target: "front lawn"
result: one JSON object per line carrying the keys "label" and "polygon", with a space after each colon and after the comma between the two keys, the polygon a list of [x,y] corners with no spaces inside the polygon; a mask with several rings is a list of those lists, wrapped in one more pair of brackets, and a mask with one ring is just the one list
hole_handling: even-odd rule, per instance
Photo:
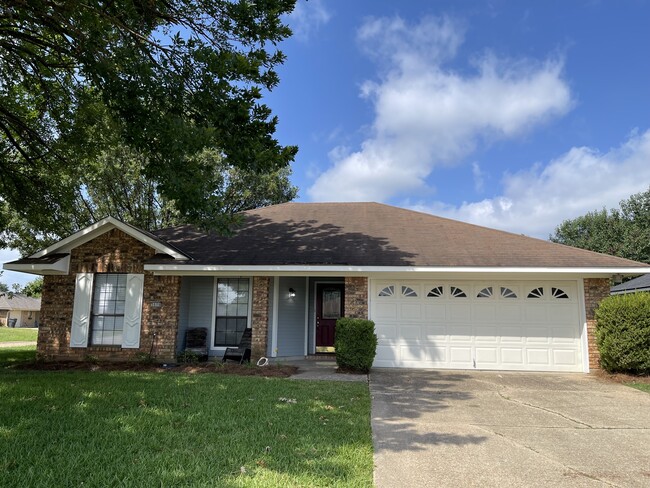
{"label": "front lawn", "polygon": [[0,327],[0,342],[32,341],[37,341],[38,328],[14,328]]}
{"label": "front lawn", "polygon": [[[147,486],[208,486],[231,487],[323,486],[372,487],[373,460],[370,427],[370,401],[367,384],[340,382],[314,382],[209,374],[63,371],[51,372],[13,370],[7,367],[0,369],[0,396],[3,406],[0,412],[0,486]],[[20,352],[13,348],[14,354],[0,350],[6,364]]]}
{"label": "front lawn", "polygon": [[640,390],[646,392],[650,393],[650,383],[641,383],[631,382],[626,385]]}

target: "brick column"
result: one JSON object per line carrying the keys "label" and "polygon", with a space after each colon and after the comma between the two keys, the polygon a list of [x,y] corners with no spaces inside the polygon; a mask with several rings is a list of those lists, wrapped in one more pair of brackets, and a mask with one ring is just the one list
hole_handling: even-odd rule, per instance
{"label": "brick column", "polygon": [[344,313],[345,317],[367,319],[369,315],[368,304],[368,277],[345,277],[345,294]]}
{"label": "brick column", "polygon": [[267,356],[268,327],[269,323],[269,305],[270,277],[253,277],[252,316],[252,359],[256,360],[263,356]]}
{"label": "brick column", "polygon": [[607,278],[585,278],[583,281],[584,285],[585,303],[587,326],[587,334],[588,348],[589,366],[591,370],[596,369],[600,369],[600,355],[597,347],[595,333],[596,326],[595,311],[600,301],[610,295],[610,280]]}

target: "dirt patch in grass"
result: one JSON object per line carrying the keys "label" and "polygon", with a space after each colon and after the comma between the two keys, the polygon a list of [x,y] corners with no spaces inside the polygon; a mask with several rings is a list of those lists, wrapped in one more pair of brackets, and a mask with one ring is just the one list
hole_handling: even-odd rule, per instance
{"label": "dirt patch in grass", "polygon": [[597,370],[592,372],[592,374],[600,379],[613,382],[626,384],[629,383],[635,383],[650,384],[650,375],[635,375],[619,373],[609,373],[603,370]]}
{"label": "dirt patch in grass", "polygon": [[146,372],[156,372],[161,373],[170,372],[188,373],[192,374],[205,373],[227,374],[245,376],[255,376],[284,378],[292,376],[298,372],[298,367],[289,365],[270,365],[262,367],[247,364],[243,365],[232,363],[216,363],[212,362],[193,364],[180,364],[166,365],[131,362],[102,362],[96,363],[72,361],[34,361],[14,365],[14,369],[38,371],[123,371]]}

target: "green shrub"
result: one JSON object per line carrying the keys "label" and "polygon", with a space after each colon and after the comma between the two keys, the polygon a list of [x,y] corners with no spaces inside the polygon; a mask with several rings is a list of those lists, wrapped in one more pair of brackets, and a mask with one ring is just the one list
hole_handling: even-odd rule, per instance
{"label": "green shrub", "polygon": [[369,320],[350,318],[341,318],[336,323],[335,346],[337,365],[342,369],[366,373],[370,370],[376,354],[377,341],[377,337],[374,331],[375,327],[375,323]]}
{"label": "green shrub", "polygon": [[197,364],[199,361],[199,355],[194,352],[189,350],[186,350],[176,355],[176,358],[179,363],[186,364]]}
{"label": "green shrub", "polygon": [[610,296],[602,301],[596,311],[596,337],[601,359],[601,367],[610,372],[621,372],[637,374],[650,374],[650,293],[639,293]]}

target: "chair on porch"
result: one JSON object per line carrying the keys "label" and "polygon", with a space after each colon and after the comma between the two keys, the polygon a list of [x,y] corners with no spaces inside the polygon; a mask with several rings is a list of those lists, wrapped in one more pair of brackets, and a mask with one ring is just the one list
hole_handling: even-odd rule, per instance
{"label": "chair on porch", "polygon": [[208,328],[189,328],[185,334],[185,352],[191,352],[197,355],[200,360],[208,359]]}
{"label": "chair on porch", "polygon": [[235,348],[231,347],[227,348],[222,359],[224,363],[228,360],[238,361],[241,365],[244,361],[249,362],[251,358],[252,338],[252,328],[246,328],[243,333],[238,347]]}

